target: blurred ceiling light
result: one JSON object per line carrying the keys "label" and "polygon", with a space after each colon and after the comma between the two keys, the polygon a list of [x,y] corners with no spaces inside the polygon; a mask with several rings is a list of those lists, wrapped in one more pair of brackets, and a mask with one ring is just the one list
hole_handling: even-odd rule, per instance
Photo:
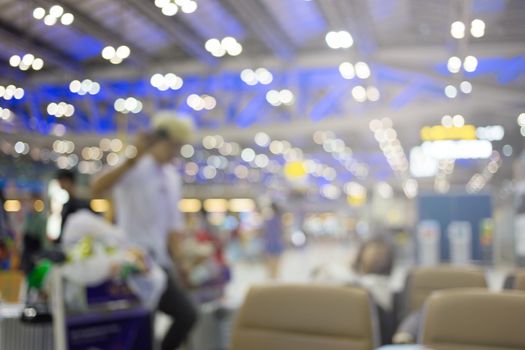
{"label": "blurred ceiling light", "polygon": [[465,25],[463,22],[459,21],[456,21],[451,24],[450,32],[453,38],[457,39],[461,39],[465,37]]}
{"label": "blurred ceiling light", "polygon": [[358,85],[359,86],[355,86],[352,90],[352,95],[354,99],[358,102],[365,102],[367,98],[367,93],[366,89],[362,86]]}
{"label": "blurred ceiling light", "polygon": [[470,94],[472,91],[472,84],[468,81],[462,81],[460,84],[460,90],[465,94]]}
{"label": "blurred ceiling light", "polygon": [[270,144],[271,140],[270,136],[267,134],[263,132],[259,132],[255,135],[254,139],[255,143],[259,146],[262,147],[266,147]]}
{"label": "blurred ceiling light", "polygon": [[447,64],[447,69],[452,73],[458,73],[461,69],[461,67],[462,63],[460,58],[456,56],[453,56],[449,58]]}
{"label": "blurred ceiling light", "polygon": [[441,124],[445,127],[452,127],[453,125],[453,118],[449,115],[444,115],[441,120]]}
{"label": "blurred ceiling light", "polygon": [[181,212],[188,213],[195,213],[200,212],[200,211],[202,207],[201,201],[198,199],[193,199],[187,198],[185,199],[181,199],[178,204],[178,207]]}
{"label": "blurred ceiling light", "polygon": [[190,14],[194,12],[198,9],[198,3],[193,0],[155,0],[155,6],[159,8],[164,15],[170,17],[176,15],[179,11],[179,9],[186,14]]}
{"label": "blurred ceiling light", "polygon": [[353,65],[349,62],[344,62],[339,65],[339,71],[342,77],[349,80],[355,78],[355,70]]}
{"label": "blurred ceiling light", "polygon": [[64,11],[64,8],[59,5],[53,5],[47,12],[43,7],[38,7],[33,10],[33,18],[39,20],[43,20],[44,24],[48,26],[52,26],[59,22],[66,26],[71,25],[74,21],[75,18],[73,14]]}
{"label": "blurred ceiling light", "polygon": [[97,82],[93,81],[89,79],[85,79],[81,82],[78,80],[74,80],[69,84],[69,88],[72,93],[75,93],[79,95],[87,95],[85,94],[95,95],[99,93],[100,91],[100,84]]}
{"label": "blurred ceiling light", "polygon": [[205,44],[205,49],[209,52],[216,57],[222,57],[227,54],[231,56],[237,56],[241,54],[243,50],[242,46],[235,38],[231,37],[226,37],[221,40],[214,38],[207,40]]}
{"label": "blurred ceiling light", "polygon": [[133,97],[129,97],[125,99],[123,98],[118,98],[114,103],[114,107],[115,111],[125,114],[127,114],[131,113],[136,114],[141,112],[143,108],[143,105],[141,101]]}
{"label": "blurred ceiling light", "polygon": [[154,87],[161,91],[165,91],[169,89],[174,90],[178,90],[182,88],[183,84],[183,79],[175,74],[173,73],[168,73],[164,75],[159,73],[155,73],[150,79],[150,84]]}
{"label": "blurred ceiling light", "polygon": [[192,94],[187,97],[187,98],[186,102],[189,107],[196,111],[200,111],[204,109],[207,110],[211,110],[215,108],[217,104],[216,99],[212,96],[206,95],[202,95],[200,96],[196,94]]}
{"label": "blurred ceiling light", "polygon": [[380,93],[378,89],[377,88],[373,86],[369,86],[368,88],[367,86],[367,99],[370,101],[374,102],[378,101],[380,97]]}
{"label": "blurred ceiling light", "polygon": [[352,47],[354,42],[351,34],[347,31],[331,31],[326,34],[325,39],[328,46],[332,49],[346,49]]}
{"label": "blurred ceiling light", "polygon": [[471,23],[471,27],[470,32],[471,30],[471,35],[476,38],[480,38],[484,36],[485,34],[485,29],[486,27],[485,22],[480,19],[474,19]]}
{"label": "blurred ceiling light", "polygon": [[474,72],[476,69],[478,65],[478,61],[476,57],[474,56],[466,56],[463,63],[463,67],[466,72]]}
{"label": "blurred ceiling light", "polygon": [[245,148],[241,153],[241,159],[244,161],[248,163],[253,161],[255,159],[256,155],[255,151],[253,149],[249,148]]}
{"label": "blurred ceiling light", "polygon": [[21,202],[18,200],[14,200],[10,199],[12,200],[6,200],[4,203],[4,210],[7,212],[17,212],[21,210]]}
{"label": "blurred ceiling light", "polygon": [[181,146],[181,150],[180,152],[183,157],[188,159],[194,156],[195,152],[194,148],[192,145],[188,144]]}
{"label": "blurred ceiling light", "polygon": [[447,97],[451,99],[456,97],[457,95],[457,89],[455,86],[451,85],[447,85],[444,90],[446,97]]}
{"label": "blurred ceiling light", "polygon": [[10,67],[21,69],[19,70],[26,71],[30,69],[30,68],[36,71],[41,70],[45,64],[42,58],[36,57],[32,54],[28,53],[23,56],[16,55],[12,55],[9,60]]}
{"label": "blurred ceiling light", "polygon": [[9,121],[12,119],[13,115],[13,114],[9,109],[0,107],[0,119],[4,121]]}
{"label": "blurred ceiling light", "polygon": [[256,207],[255,204],[254,200],[249,198],[235,198],[229,200],[229,204],[228,206],[230,211],[233,212],[250,212],[254,211]]}
{"label": "blurred ceiling light", "polygon": [[221,212],[226,212],[228,209],[228,201],[225,199],[219,199],[216,198],[212,199],[206,199],[204,202],[204,208],[207,212],[214,213]]}
{"label": "blurred ceiling light", "polygon": [[70,117],[74,114],[75,110],[74,106],[70,104],[64,102],[60,102],[58,103],[52,103],[48,104],[47,109],[46,108],[48,114],[56,117],[57,118],[66,117]]}
{"label": "blurred ceiling light", "polygon": [[465,122],[463,116],[458,114],[453,117],[453,126],[457,128],[464,126]]}
{"label": "blurred ceiling light", "polygon": [[385,199],[387,199],[392,198],[393,194],[393,190],[392,188],[388,183],[384,182],[379,182],[376,186],[377,191],[380,196]]}
{"label": "blurred ceiling light", "polygon": [[256,69],[255,71],[251,69],[245,69],[241,72],[240,76],[242,81],[251,86],[258,84],[266,85],[270,84],[273,80],[273,76],[271,72],[266,69],[261,67]]}
{"label": "blurred ceiling light", "polygon": [[272,90],[268,91],[266,95],[266,99],[268,103],[274,106],[286,105],[290,105],[292,104],[294,100],[294,96],[292,92],[287,89],[283,89],[279,91],[277,90]]}
{"label": "blurred ceiling light", "polygon": [[112,46],[106,46],[101,52],[101,56],[105,59],[109,61],[113,64],[119,64],[123,62],[123,60],[129,57],[131,52],[130,48],[127,46],[123,45],[116,48]]}
{"label": "blurred ceiling light", "polygon": [[525,113],[521,113],[518,117],[517,119],[518,125],[523,126],[525,126]]}
{"label": "blurred ceiling light", "polygon": [[416,180],[414,179],[407,179],[403,185],[403,190],[408,199],[413,198],[415,198],[417,196],[418,190],[418,184]]}
{"label": "blurred ceiling light", "polygon": [[25,92],[23,88],[17,87],[11,84],[5,87],[1,85],[0,86],[0,98],[2,98],[5,100],[10,100],[14,98],[14,99],[19,100],[23,98],[25,94]]}
{"label": "blurred ceiling light", "polygon": [[355,72],[358,78],[362,79],[366,79],[370,77],[371,73],[370,69],[367,63],[363,62],[357,62],[355,65]]}

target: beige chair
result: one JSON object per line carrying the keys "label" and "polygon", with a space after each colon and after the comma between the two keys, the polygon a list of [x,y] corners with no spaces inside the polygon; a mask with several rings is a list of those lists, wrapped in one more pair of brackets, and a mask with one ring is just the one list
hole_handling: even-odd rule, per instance
{"label": "beige chair", "polygon": [[513,289],[524,291],[525,291],[525,270],[523,269],[521,269],[516,272],[514,276],[514,280]]}
{"label": "beige chair", "polygon": [[233,330],[231,350],[358,350],[371,350],[376,348],[378,336],[371,301],[366,291],[355,288],[312,285],[283,285],[253,287],[248,294],[244,304],[240,310]]}
{"label": "beige chair", "polygon": [[501,293],[494,293],[480,289],[458,289],[436,292],[430,297],[425,305],[423,327],[420,340],[423,345],[433,350],[512,350],[525,349],[525,293],[513,291]]}
{"label": "beige chair", "polygon": [[483,270],[473,267],[456,267],[445,265],[443,266],[420,268],[411,271],[408,281],[408,293],[409,301],[408,305],[409,313],[420,309],[429,295],[433,292],[439,290],[455,288],[486,288],[486,279]]}

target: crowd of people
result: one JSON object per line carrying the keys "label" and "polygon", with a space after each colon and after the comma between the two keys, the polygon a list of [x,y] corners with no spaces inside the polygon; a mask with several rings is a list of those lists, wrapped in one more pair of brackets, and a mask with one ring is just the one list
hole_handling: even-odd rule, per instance
{"label": "crowd of people", "polygon": [[[241,239],[239,221],[225,236],[221,229],[211,224],[210,214],[203,210],[187,218],[179,209],[178,204],[182,196],[182,183],[173,161],[178,156],[181,147],[192,140],[193,129],[190,123],[183,119],[162,116],[154,119],[154,128],[151,132],[138,135],[136,146],[138,151],[136,156],[124,159],[118,166],[103,171],[91,181],[91,192],[94,197],[112,198],[115,209],[114,229],[124,233],[126,245],[139,254],[134,256],[159,266],[164,276],[164,283],[155,308],[174,319],[162,342],[162,349],[176,349],[184,343],[199,317],[197,303],[221,298],[232,273],[230,266],[233,259],[230,250],[240,249]],[[3,269],[19,267],[29,276],[46,250],[65,246],[62,234],[52,241],[46,236],[47,214],[43,207],[46,200],[41,193],[33,192],[24,204],[24,219],[18,236],[10,226],[8,216],[2,207],[0,214],[0,259]],[[394,257],[391,245],[382,239],[373,239],[363,244],[353,263],[348,265],[345,281],[369,289],[383,314],[387,314],[391,308],[388,285]],[[287,241],[282,219],[284,212],[283,206],[274,201],[258,234],[261,247],[260,254],[264,259],[270,279],[278,279],[281,256],[286,249]],[[76,173],[72,170],[60,170],[54,175],[61,188],[67,192],[68,198],[61,211],[62,232],[70,221],[82,222],[89,227],[74,226],[72,230],[88,232],[102,226],[89,226],[90,219],[83,222],[80,214],[90,210],[90,202],[77,196]],[[314,274],[314,278],[337,280],[341,278],[320,267]],[[19,264],[12,256],[16,246],[20,247],[22,252]],[[113,259],[111,271],[121,271],[122,267],[118,259]],[[383,322],[383,327],[389,328],[387,320]]]}

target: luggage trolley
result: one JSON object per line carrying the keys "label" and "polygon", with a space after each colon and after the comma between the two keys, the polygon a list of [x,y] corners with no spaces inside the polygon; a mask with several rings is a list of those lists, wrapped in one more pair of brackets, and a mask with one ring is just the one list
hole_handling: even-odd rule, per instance
{"label": "luggage trolley", "polygon": [[61,268],[57,266],[52,273],[52,299],[53,329],[55,344],[55,350],[149,350],[153,348],[152,314],[150,310],[142,306],[124,286],[110,281],[95,287],[88,287],[85,292],[88,309],[80,311],[68,310],[65,301],[66,286],[62,275]]}

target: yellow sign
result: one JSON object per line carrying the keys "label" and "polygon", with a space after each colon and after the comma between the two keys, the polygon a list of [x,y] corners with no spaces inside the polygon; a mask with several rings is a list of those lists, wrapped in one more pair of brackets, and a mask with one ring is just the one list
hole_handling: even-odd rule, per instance
{"label": "yellow sign", "polygon": [[296,162],[290,162],[286,164],[284,168],[284,172],[287,178],[290,179],[296,179],[304,177],[307,173],[307,171],[306,167],[303,162],[299,161],[294,161]]}
{"label": "yellow sign", "polygon": [[425,141],[455,140],[477,140],[476,131],[476,127],[473,125],[465,125],[461,127],[447,127],[439,125],[437,126],[427,126],[422,128],[420,134],[422,140]]}

